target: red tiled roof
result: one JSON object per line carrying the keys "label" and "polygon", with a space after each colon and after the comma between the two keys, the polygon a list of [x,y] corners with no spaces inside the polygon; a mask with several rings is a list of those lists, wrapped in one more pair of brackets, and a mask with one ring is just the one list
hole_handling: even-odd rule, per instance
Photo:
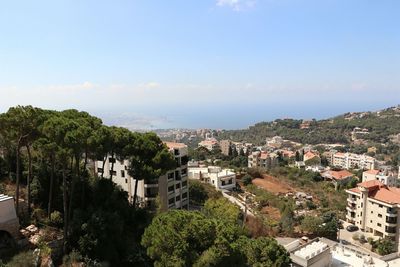
{"label": "red tiled roof", "polygon": [[[361,183],[358,184],[358,187],[363,187],[368,189],[368,197],[373,199],[391,204],[400,204],[400,189],[398,188],[393,187],[389,187],[379,181],[375,180],[372,180]],[[356,193],[360,193],[360,192],[359,188],[351,188],[353,189],[349,189],[349,191]]]}
{"label": "red tiled roof", "polygon": [[364,172],[365,173],[375,175],[379,174],[380,171],[378,170],[369,170]]}
{"label": "red tiled roof", "polygon": [[168,148],[173,149],[177,149],[186,147],[187,146],[183,143],[168,142],[164,142],[164,144],[166,144]]}
{"label": "red tiled roof", "polygon": [[326,173],[332,177],[333,179],[338,180],[342,180],[352,176],[354,175],[350,172],[346,170],[342,170],[340,171],[327,171]]}

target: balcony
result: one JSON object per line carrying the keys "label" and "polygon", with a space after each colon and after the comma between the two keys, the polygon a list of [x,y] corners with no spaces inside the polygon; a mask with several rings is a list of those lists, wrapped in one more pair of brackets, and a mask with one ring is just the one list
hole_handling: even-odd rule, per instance
{"label": "balcony", "polygon": [[397,210],[391,208],[387,208],[387,216],[393,217],[397,217]]}
{"label": "balcony", "polygon": [[351,197],[347,198],[347,200],[348,203],[356,204],[357,199],[356,198],[352,198]]}

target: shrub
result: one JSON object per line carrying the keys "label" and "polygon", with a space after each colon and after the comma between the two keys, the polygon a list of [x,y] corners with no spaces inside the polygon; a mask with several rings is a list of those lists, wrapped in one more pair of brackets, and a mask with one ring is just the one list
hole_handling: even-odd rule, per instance
{"label": "shrub", "polygon": [[62,215],[59,211],[55,211],[51,213],[50,217],[50,221],[51,225],[58,227],[60,227],[62,225],[63,221]]}
{"label": "shrub", "polygon": [[313,210],[317,208],[317,206],[311,201],[307,201],[306,203],[307,207],[309,210]]}
{"label": "shrub", "polygon": [[46,217],[46,213],[43,209],[37,208],[39,209],[34,209],[31,215],[31,222],[34,224],[38,224],[40,222],[44,222],[48,219]]}
{"label": "shrub", "polygon": [[366,243],[367,241],[364,234],[361,234],[359,237],[359,241],[362,243]]}
{"label": "shrub", "polygon": [[265,172],[266,171],[261,168],[256,167],[258,168],[256,168],[252,167],[254,168],[249,168],[247,169],[247,173],[254,178],[261,178],[262,176]]}
{"label": "shrub", "polygon": [[242,177],[242,181],[245,186],[246,186],[252,183],[253,178],[254,179],[251,175],[247,174],[246,175]]}
{"label": "shrub", "polygon": [[358,240],[360,239],[359,234],[355,233],[354,235],[353,233],[352,239],[357,241]]}
{"label": "shrub", "polygon": [[374,245],[374,239],[372,237],[368,237],[367,240],[367,241],[370,245]]}
{"label": "shrub", "polygon": [[22,252],[13,257],[11,261],[9,262],[8,262],[7,266],[18,267],[34,267],[36,266],[35,261],[36,260],[35,257],[34,253],[31,251],[25,251],[27,252]]}

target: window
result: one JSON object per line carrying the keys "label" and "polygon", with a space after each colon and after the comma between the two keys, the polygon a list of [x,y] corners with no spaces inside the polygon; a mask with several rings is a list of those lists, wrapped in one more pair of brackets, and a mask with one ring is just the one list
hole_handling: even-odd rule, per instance
{"label": "window", "polygon": [[170,198],[168,201],[169,206],[170,205],[174,203],[174,198]]}
{"label": "window", "polygon": [[174,186],[173,185],[168,187],[168,192],[170,193],[174,191]]}
{"label": "window", "polygon": [[123,170],[121,170],[121,177],[124,178],[125,176],[125,171]]}
{"label": "window", "polygon": [[379,208],[383,208],[383,205],[379,205]]}
{"label": "window", "polygon": [[117,174],[116,171],[110,171],[112,170],[109,171],[110,175],[114,175],[113,176]]}
{"label": "window", "polygon": [[183,181],[182,183],[182,187],[186,187],[187,185],[187,181]]}
{"label": "window", "polygon": [[377,226],[380,227],[382,226],[381,223],[377,223]]}
{"label": "window", "polygon": [[371,211],[371,214],[373,214],[373,211]]}
{"label": "window", "polygon": [[182,199],[186,199],[187,197],[187,192],[186,192],[182,194]]}
{"label": "window", "polygon": [[116,162],[115,158],[109,158],[109,162],[111,163],[115,163]]}
{"label": "window", "polygon": [[168,173],[168,179],[173,179],[174,177],[174,172],[170,172],[172,173]]}
{"label": "window", "polygon": [[382,218],[382,214],[378,214],[378,217],[381,218]]}
{"label": "window", "polygon": [[181,185],[179,184],[181,183],[177,183],[176,185],[176,189],[179,189]]}
{"label": "window", "polygon": [[177,196],[176,199],[176,201],[180,201],[181,197],[180,199],[180,196]]}
{"label": "window", "polygon": [[125,179],[125,183],[128,183],[128,179]]}
{"label": "window", "polygon": [[101,168],[97,168],[97,172],[100,173],[104,172],[103,171],[103,169]]}
{"label": "window", "polygon": [[225,184],[225,181],[222,181],[222,186],[226,185]]}

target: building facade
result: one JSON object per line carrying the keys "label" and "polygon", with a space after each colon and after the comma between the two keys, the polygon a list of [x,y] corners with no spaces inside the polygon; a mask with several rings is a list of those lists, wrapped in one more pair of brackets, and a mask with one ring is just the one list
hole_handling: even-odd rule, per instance
{"label": "building facade", "polygon": [[217,166],[207,166],[209,167],[203,166],[205,167],[192,167],[188,168],[188,175],[189,179],[194,179],[211,184],[213,186],[218,190],[233,190],[236,186],[236,173],[231,170],[227,169],[223,169]]}
{"label": "building facade", "polygon": [[361,169],[370,170],[375,169],[376,165],[376,160],[372,157],[366,155],[362,155],[351,153],[343,153],[338,152],[334,153],[331,153],[331,158],[328,162],[333,166],[345,169]]}
{"label": "building facade", "polygon": [[362,179],[363,182],[374,180],[380,181],[382,183],[390,187],[395,187],[399,184],[397,175],[396,175],[392,172],[376,170],[369,170],[363,172]]}
{"label": "building facade", "polygon": [[390,187],[385,185],[379,181],[375,180],[371,180],[358,184],[357,187],[345,191],[348,195],[346,211],[347,209],[346,219],[348,222],[357,226],[363,231],[371,233],[375,236],[383,238],[388,238],[396,242],[397,248],[399,245],[399,237],[400,193],[400,189],[394,187]]}
{"label": "building facade", "polygon": [[278,155],[275,153],[271,153],[259,151],[256,151],[251,153],[248,157],[248,166],[249,168],[254,167],[260,167],[269,169],[278,165]]}
{"label": "building facade", "polygon": [[[159,197],[159,199],[161,210],[167,210],[173,208],[183,208],[187,209],[189,205],[188,176],[187,173],[188,153],[188,149],[186,145],[181,143],[165,142],[169,150],[174,156],[176,163],[176,168],[167,172],[167,173],[155,181],[145,181],[142,179],[138,181],[137,194],[137,203],[142,206],[150,206],[155,205],[157,197]],[[112,180],[124,190],[128,193],[129,202],[133,201],[135,189],[135,179],[128,174],[129,163],[128,159],[122,162],[114,159],[113,174]],[[104,167],[104,178],[110,178],[111,174],[111,167],[113,159],[110,156],[106,161]],[[100,177],[102,172],[102,161],[95,161],[95,170]]]}

